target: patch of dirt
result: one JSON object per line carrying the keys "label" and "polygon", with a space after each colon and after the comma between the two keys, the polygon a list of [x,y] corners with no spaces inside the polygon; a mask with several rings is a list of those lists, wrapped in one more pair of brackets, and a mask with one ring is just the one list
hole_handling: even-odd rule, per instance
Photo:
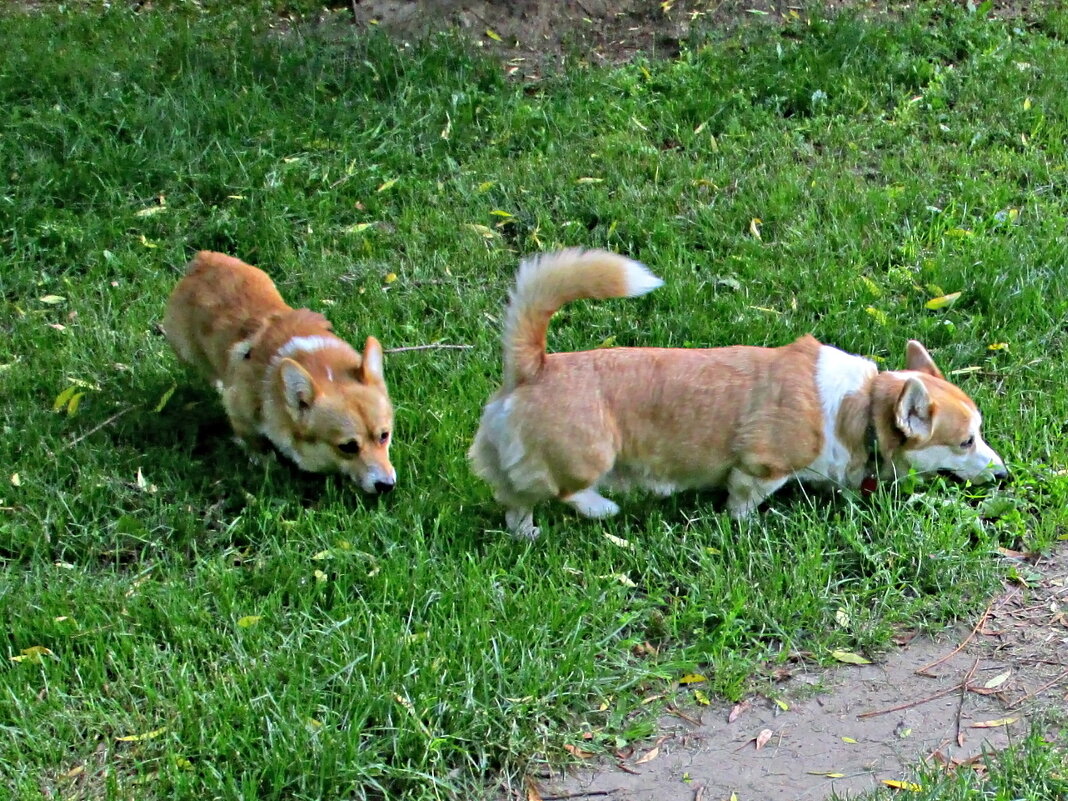
{"label": "patch of dirt", "polygon": [[[780,697],[789,701],[788,711],[764,696],[750,699],[732,716],[732,706],[721,702],[684,713],[693,723],[674,716],[662,718],[656,739],[611,761],[595,763],[569,776],[541,776],[535,781],[541,800],[603,798],[612,801],[659,801],[681,799],[759,798],[767,801],[827,798],[831,794],[861,793],[883,786],[883,780],[908,780],[911,769],[922,759],[953,769],[983,770],[982,752],[1002,749],[1022,736],[1036,716],[1063,714],[1068,691],[1068,543],[1042,559],[1006,552],[1021,582],[1006,586],[972,628],[957,632],[955,640],[916,637],[871,664],[797,673],[784,683]],[[513,798],[535,798],[525,790],[513,790]],[[767,739],[758,750],[756,738]]]}

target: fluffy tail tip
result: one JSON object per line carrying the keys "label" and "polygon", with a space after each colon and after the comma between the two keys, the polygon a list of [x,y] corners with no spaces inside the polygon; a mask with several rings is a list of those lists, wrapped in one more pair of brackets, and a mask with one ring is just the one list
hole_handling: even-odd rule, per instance
{"label": "fluffy tail tip", "polygon": [[653,273],[642,263],[627,259],[624,268],[627,297],[634,297],[646,294],[664,285],[664,281]]}

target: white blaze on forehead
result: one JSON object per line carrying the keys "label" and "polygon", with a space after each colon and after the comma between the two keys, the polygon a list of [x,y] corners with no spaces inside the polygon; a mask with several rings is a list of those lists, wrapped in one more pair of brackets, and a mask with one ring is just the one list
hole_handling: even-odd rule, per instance
{"label": "white blaze on forehead", "polygon": [[295,336],[284,343],[275,353],[272,361],[277,361],[294,356],[299,353],[311,353],[332,348],[346,351],[350,353],[355,353],[354,348],[338,337],[318,335],[313,336]]}

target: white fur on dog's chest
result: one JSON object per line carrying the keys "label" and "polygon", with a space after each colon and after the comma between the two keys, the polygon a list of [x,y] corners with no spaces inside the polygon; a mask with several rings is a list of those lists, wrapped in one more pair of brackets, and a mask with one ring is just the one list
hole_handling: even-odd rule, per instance
{"label": "white fur on dog's chest", "polygon": [[803,481],[848,484],[856,483],[862,476],[848,476],[853,454],[838,437],[838,416],[844,399],[862,389],[878,372],[876,365],[868,359],[850,354],[830,346],[821,345],[816,365],[816,382],[822,409],[823,446],[817,459],[796,474],[797,478]]}

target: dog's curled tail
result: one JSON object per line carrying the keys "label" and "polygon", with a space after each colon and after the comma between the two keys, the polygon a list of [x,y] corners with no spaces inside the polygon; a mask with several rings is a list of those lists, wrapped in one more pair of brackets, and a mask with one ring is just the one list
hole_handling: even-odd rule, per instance
{"label": "dog's curled tail", "polygon": [[638,262],[607,251],[574,248],[530,257],[521,262],[507,311],[504,332],[504,387],[510,389],[533,378],[542,367],[546,353],[546,337],[549,320],[560,307],[571,301],[585,298],[596,299],[640,296],[662,285],[663,281]]}

